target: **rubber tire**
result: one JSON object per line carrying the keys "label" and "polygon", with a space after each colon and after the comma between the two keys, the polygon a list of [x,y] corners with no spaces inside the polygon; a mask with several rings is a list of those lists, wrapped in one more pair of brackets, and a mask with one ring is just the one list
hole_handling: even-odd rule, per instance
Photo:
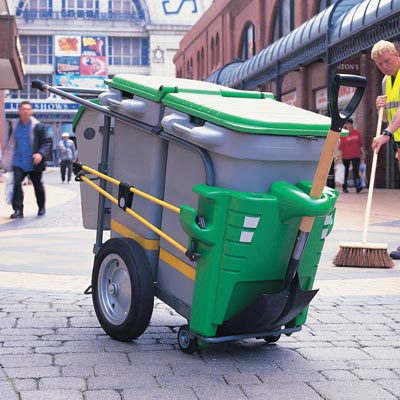
{"label": "rubber tire", "polygon": [[274,343],[278,341],[280,339],[281,335],[279,334],[280,335],[272,336],[267,336],[263,338],[265,342],[270,343]]}
{"label": "rubber tire", "polygon": [[[128,342],[140,336],[148,327],[152,314],[154,303],[154,285],[150,263],[142,247],[134,239],[124,238],[113,238],[106,241],[101,247],[95,257],[92,275],[92,299],[97,318],[101,326],[110,337],[119,341]],[[110,289],[116,289],[117,296],[110,294]]]}
{"label": "rubber tire", "polygon": [[197,339],[190,336],[189,326],[188,325],[184,325],[179,328],[178,335],[178,344],[181,351],[187,354],[192,354],[197,351],[198,348],[197,343]]}

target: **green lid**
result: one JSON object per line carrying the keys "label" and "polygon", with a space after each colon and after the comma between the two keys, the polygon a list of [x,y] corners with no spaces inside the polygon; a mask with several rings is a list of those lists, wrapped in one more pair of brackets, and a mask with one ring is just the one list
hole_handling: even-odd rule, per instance
{"label": "green lid", "polygon": [[273,97],[272,93],[263,93],[251,91],[242,91],[211,83],[201,81],[185,79],[154,76],[150,76],[129,74],[119,74],[110,79],[106,79],[104,83],[113,88],[129,93],[157,102],[161,102],[165,95],[172,93],[182,93],[186,92],[230,96],[237,97],[235,96],[254,98],[260,98],[268,96]]}
{"label": "green lid", "polygon": [[199,93],[168,93],[162,100],[163,104],[174,109],[233,130],[245,133],[296,136],[312,136],[325,137],[328,133],[330,126],[330,118],[313,112],[302,109],[276,101],[269,97],[263,98],[252,98],[240,95],[241,91],[237,91],[239,95],[234,97],[223,95],[218,96]]}

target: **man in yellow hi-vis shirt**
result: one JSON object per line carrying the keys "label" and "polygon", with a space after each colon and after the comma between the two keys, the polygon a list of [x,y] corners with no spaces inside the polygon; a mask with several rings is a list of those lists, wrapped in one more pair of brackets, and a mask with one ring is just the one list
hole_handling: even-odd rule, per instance
{"label": "man in yellow hi-vis shirt", "polygon": [[384,129],[381,136],[373,139],[372,145],[372,149],[378,152],[382,145],[386,143],[393,137],[394,141],[400,145],[400,61],[400,56],[393,43],[382,40],[374,45],[371,52],[371,57],[375,62],[380,71],[385,75],[382,84],[383,95],[377,97],[376,102],[376,107],[378,111],[382,106],[385,110],[383,120],[389,123],[386,129]]}
{"label": "man in yellow hi-vis shirt", "polygon": [[[378,153],[382,145],[389,142],[392,137],[397,145],[397,156],[400,163],[400,57],[398,52],[393,43],[382,40],[374,45],[371,52],[371,57],[375,62],[377,67],[385,76],[382,82],[382,89],[383,95],[377,97],[376,102],[376,107],[378,111],[382,106],[384,109],[383,120],[388,122],[388,126],[383,130],[381,135],[373,139],[372,149]],[[390,256],[394,259],[400,259],[400,245],[396,251],[391,251]]]}

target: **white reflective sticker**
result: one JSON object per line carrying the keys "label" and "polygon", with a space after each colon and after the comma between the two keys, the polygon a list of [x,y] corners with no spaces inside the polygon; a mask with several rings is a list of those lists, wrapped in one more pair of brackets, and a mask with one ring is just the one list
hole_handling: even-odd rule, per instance
{"label": "white reflective sticker", "polygon": [[321,239],[325,239],[328,235],[328,228],[324,228],[326,229],[323,229],[321,235]]}
{"label": "white reflective sticker", "polygon": [[247,216],[244,218],[244,222],[243,227],[246,228],[253,228],[253,229],[257,228],[258,223],[260,219],[259,217],[251,217]]}
{"label": "white reflective sticker", "polygon": [[254,233],[255,232],[250,232],[242,231],[240,237],[240,242],[249,243],[251,243]]}
{"label": "white reflective sticker", "polygon": [[328,214],[325,218],[324,223],[324,225],[330,225],[332,221],[332,214]]}

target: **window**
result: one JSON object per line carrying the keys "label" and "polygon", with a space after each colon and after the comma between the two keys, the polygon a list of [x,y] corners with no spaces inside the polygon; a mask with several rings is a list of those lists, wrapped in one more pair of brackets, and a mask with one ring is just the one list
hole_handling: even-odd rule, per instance
{"label": "window", "polygon": [[124,65],[128,66],[147,65],[149,64],[149,38],[108,38],[109,61],[109,65]]}
{"label": "window", "polygon": [[242,60],[246,60],[254,56],[256,52],[255,39],[255,28],[253,24],[252,23],[248,23],[244,29],[242,34],[241,47],[239,56]]}
{"label": "window", "polygon": [[337,1],[335,0],[319,0],[318,13],[321,12]]}
{"label": "window", "polygon": [[52,85],[52,75],[38,74],[30,74],[24,76],[24,85],[23,90],[14,90],[10,91],[11,98],[15,99],[15,98],[32,100],[39,99],[45,99],[49,97],[48,93],[31,87],[31,82],[36,79],[41,80]]}
{"label": "window", "polygon": [[89,16],[94,13],[99,11],[99,0],[62,0],[62,10],[68,17],[73,18],[83,18]]}
{"label": "window", "polygon": [[144,13],[141,5],[139,1],[137,0],[121,0],[119,1],[108,1],[108,10],[116,14],[129,15],[135,14],[140,19],[144,19]]}
{"label": "window", "polygon": [[32,10],[46,10],[49,8],[51,8],[51,4],[52,2],[48,0],[29,0],[30,1],[24,3],[28,3],[26,5],[26,7]]}
{"label": "window", "polygon": [[216,34],[215,47],[215,66],[218,66],[220,62],[220,42],[219,33]]}
{"label": "window", "polygon": [[52,37],[48,36],[20,36],[20,40],[22,52],[24,57],[24,62],[30,65],[45,64],[53,64],[53,57],[52,55],[53,51],[52,41]]}
{"label": "window", "polygon": [[204,79],[205,77],[205,54],[203,46],[201,49],[200,62],[200,79]]}
{"label": "window", "polygon": [[186,70],[186,78],[188,79],[192,79],[193,77],[193,57],[192,59],[191,57],[189,61],[187,61]]}
{"label": "window", "polygon": [[211,68],[212,70],[215,66],[216,65],[215,60],[215,47],[214,36],[211,40],[210,50],[211,54]]}
{"label": "window", "polygon": [[201,77],[201,62],[200,53],[198,50],[197,55],[197,75],[196,79],[198,79],[198,81]]}
{"label": "window", "polygon": [[277,3],[277,8],[276,13],[277,17],[275,22],[272,40],[272,42],[277,40],[290,32],[294,29],[294,17],[295,13],[294,0],[282,0]]}

